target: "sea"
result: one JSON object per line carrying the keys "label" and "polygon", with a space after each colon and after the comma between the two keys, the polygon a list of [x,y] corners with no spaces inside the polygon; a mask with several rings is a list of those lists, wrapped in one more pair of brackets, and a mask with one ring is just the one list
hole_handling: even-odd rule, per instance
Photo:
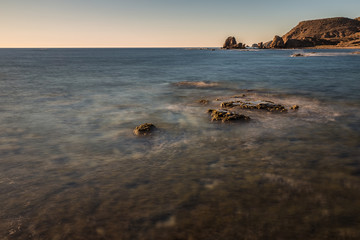
{"label": "sea", "polygon": [[[256,49],[237,50],[166,48],[120,49],[0,49],[0,239],[70,239],[173,240],[340,239],[360,239],[360,56],[355,49],[260,50]],[[266,101],[282,105],[288,110],[283,112],[233,107],[229,111],[249,116],[252,120],[230,122],[212,121],[207,109],[222,109],[221,104],[225,101]],[[135,135],[133,129],[143,123],[153,123],[157,129],[145,137]],[[291,109],[295,104],[300,108]]]}

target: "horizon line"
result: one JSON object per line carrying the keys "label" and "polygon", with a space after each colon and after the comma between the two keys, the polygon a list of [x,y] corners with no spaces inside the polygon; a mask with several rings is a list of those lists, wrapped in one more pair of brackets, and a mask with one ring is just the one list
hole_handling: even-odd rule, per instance
{"label": "horizon line", "polygon": [[20,46],[8,47],[0,46],[0,49],[48,49],[53,48],[51,49],[60,48],[221,48],[221,46]]}

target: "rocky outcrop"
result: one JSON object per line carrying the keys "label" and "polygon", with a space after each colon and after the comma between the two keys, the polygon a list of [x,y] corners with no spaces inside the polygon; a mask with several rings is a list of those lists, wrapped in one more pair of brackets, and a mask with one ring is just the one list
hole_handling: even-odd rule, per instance
{"label": "rocky outcrop", "polygon": [[284,42],[282,38],[280,36],[276,35],[271,43],[269,47],[272,48],[284,48],[285,46]]}
{"label": "rocky outcrop", "polygon": [[222,110],[224,109],[217,110],[209,109],[208,111],[211,115],[211,121],[220,121],[224,122],[237,121],[249,121],[250,119],[250,117],[240,114],[235,113],[227,110]]}
{"label": "rocky outcrop", "polygon": [[263,45],[263,48],[270,48],[270,46],[272,42],[273,41],[267,41],[269,42],[265,42]]}
{"label": "rocky outcrop", "polygon": [[144,123],[146,124],[142,124],[136,127],[133,131],[134,134],[138,136],[142,136],[151,135],[156,129],[155,125],[154,125],[150,123]]}
{"label": "rocky outcrop", "polygon": [[259,48],[258,44],[254,43],[254,45],[253,43],[251,47],[254,48]]}
{"label": "rocky outcrop", "polygon": [[286,48],[312,47],[324,45],[343,46],[360,46],[360,21],[357,19],[352,19],[340,17],[336,18],[330,18],[314,20],[304,21],[301,22],[295,27],[287,33],[282,37]]}
{"label": "rocky outcrop", "polygon": [[287,110],[284,105],[274,103],[274,102],[262,100],[256,101],[249,101],[251,100],[244,101],[238,100],[240,101],[236,101],[222,102],[220,106],[223,108],[230,108],[237,107],[243,109],[249,109],[249,110],[253,109],[264,110],[272,112],[287,112]]}
{"label": "rocky outcrop", "polygon": [[224,44],[223,45],[223,49],[246,49],[245,44],[239,43],[238,44],[235,38],[236,37],[231,36],[226,39]]}

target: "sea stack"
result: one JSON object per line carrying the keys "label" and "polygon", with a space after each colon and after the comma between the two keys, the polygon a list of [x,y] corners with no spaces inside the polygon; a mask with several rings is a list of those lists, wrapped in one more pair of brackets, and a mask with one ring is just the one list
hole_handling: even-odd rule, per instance
{"label": "sea stack", "polygon": [[246,49],[245,44],[239,43],[237,43],[236,38],[232,36],[231,36],[226,39],[224,44],[223,45],[223,49]]}

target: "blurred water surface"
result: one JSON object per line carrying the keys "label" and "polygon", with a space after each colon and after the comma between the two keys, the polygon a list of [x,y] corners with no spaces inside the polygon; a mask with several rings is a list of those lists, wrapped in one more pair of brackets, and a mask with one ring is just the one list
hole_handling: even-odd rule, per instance
{"label": "blurred water surface", "polygon": [[[215,51],[180,49],[0,49],[0,239],[360,239],[360,55],[350,54],[355,50],[302,50],[308,57],[290,57],[296,50]],[[295,104],[300,106],[299,110],[281,114],[258,111],[238,110],[252,118],[252,122],[224,124],[211,122],[206,112],[208,108],[218,108],[221,101],[241,94],[254,99],[269,100],[289,107]],[[160,130],[150,137],[135,137],[132,132],[134,127],[145,122],[154,123]],[[185,81],[205,83],[199,87],[178,84]],[[200,99],[210,100],[208,105],[199,104]]]}

